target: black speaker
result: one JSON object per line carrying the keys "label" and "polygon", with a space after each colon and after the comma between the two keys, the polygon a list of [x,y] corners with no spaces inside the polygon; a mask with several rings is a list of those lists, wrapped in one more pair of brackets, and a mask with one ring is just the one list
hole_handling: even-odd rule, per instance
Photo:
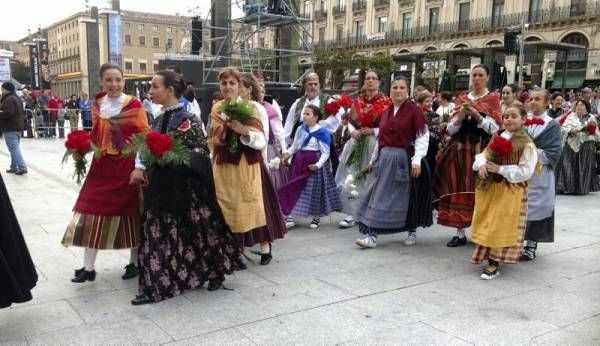
{"label": "black speaker", "polygon": [[195,17],[192,19],[191,42],[191,54],[196,55],[200,55],[200,51],[202,50],[202,22],[199,17]]}

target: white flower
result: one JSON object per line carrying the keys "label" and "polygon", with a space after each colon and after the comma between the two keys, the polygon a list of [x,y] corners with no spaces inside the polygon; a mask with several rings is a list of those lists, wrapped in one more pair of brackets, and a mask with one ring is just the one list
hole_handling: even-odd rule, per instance
{"label": "white flower", "polygon": [[273,159],[268,163],[268,167],[274,169],[278,169],[280,168],[281,160],[279,157],[277,157]]}
{"label": "white flower", "polygon": [[345,184],[348,185],[353,184],[354,182],[354,178],[352,174],[350,174],[346,177]]}
{"label": "white flower", "polygon": [[350,184],[349,187],[350,188],[354,190],[355,190],[357,186],[354,184]]}
{"label": "white flower", "polygon": [[352,199],[356,199],[360,196],[359,195],[358,191],[354,190],[352,190],[350,194],[350,195]]}

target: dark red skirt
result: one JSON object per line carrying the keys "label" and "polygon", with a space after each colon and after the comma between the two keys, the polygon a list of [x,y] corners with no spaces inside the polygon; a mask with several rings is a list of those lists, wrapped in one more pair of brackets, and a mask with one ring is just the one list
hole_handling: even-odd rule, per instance
{"label": "dark red skirt", "polygon": [[120,156],[110,155],[106,155],[98,159],[93,160],[87,176],[73,210],[78,213],[87,214],[113,216],[136,216],[139,212],[139,187],[135,186],[129,185],[129,177],[135,166],[133,158],[127,158]]}
{"label": "dark red skirt", "polygon": [[270,243],[277,239],[283,239],[287,231],[285,224],[278,197],[271,180],[264,162],[260,161],[261,170],[262,188],[263,198],[266,220],[266,226],[259,227],[244,233],[234,233],[239,245],[243,247],[251,247],[259,243],[266,242]]}

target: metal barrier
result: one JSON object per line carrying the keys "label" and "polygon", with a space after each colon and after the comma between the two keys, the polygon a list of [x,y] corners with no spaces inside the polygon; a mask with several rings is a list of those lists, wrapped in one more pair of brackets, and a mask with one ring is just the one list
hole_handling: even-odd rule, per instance
{"label": "metal barrier", "polygon": [[84,129],[91,130],[91,120],[88,127],[84,127],[84,122],[81,109],[68,109],[64,108],[58,109],[49,109],[51,108],[41,109],[38,108],[32,109],[27,108],[25,112],[26,117],[25,122],[25,127],[26,137],[40,138],[61,137],[65,137],[65,130],[70,131],[74,129]]}

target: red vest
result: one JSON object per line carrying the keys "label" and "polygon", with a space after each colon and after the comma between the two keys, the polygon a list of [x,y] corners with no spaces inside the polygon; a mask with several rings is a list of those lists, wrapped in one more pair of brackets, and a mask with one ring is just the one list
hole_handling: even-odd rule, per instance
{"label": "red vest", "polygon": [[413,143],[417,136],[425,131],[426,119],[422,109],[410,100],[406,100],[400,107],[395,115],[392,114],[394,109],[393,105],[386,109],[382,115],[379,128],[379,144],[380,148],[387,147],[396,147],[408,149],[413,146]]}

